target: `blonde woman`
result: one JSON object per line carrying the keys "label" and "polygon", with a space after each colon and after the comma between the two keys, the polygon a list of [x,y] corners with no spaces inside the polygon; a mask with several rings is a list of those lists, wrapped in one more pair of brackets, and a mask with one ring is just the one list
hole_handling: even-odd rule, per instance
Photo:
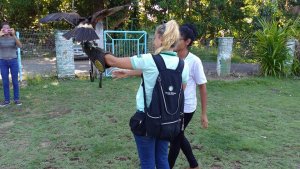
{"label": "blonde woman", "polygon": [[[142,73],[144,78],[147,106],[150,105],[153,89],[159,72],[153,59],[152,54],[148,53],[149,54],[143,54],[139,56],[120,58],[115,57],[109,54],[104,54],[105,63],[110,66],[117,67],[125,69],[140,70],[136,72]],[[169,169],[168,156],[168,146],[169,142],[167,141],[156,138],[146,136],[142,136],[134,135],[137,147],[139,157],[140,161],[141,169]],[[179,28],[177,23],[173,20],[168,22],[157,27],[155,34],[154,45],[155,49],[155,54],[160,54],[165,62],[167,68],[175,70],[177,67],[179,62],[179,58],[173,50],[180,37]],[[136,97],[136,106],[137,112],[144,113],[143,87],[140,84]],[[188,67],[185,63],[182,73],[182,84],[184,88],[187,82],[188,78]]]}
{"label": "blonde woman", "polygon": [[[189,66],[189,77],[186,88],[184,92],[185,97],[184,110],[184,128],[186,128],[192,118],[197,106],[197,98],[196,89],[199,85],[199,89],[201,104],[201,122],[204,129],[208,128],[208,120],[206,111],[207,103],[207,98],[206,85],[207,81],[204,72],[202,63],[200,59],[189,51],[190,47],[197,36],[197,30],[193,25],[189,24],[185,24],[179,27],[181,36],[180,40],[176,46],[176,50],[179,57],[184,60]],[[169,157],[169,162],[170,168],[173,168],[180,150],[184,153],[190,165],[188,169],[198,169],[200,168],[196,159],[193,153],[189,142],[185,136],[184,132],[183,130],[170,144]],[[114,78],[123,78],[131,76],[140,76],[142,72],[137,70],[124,70],[120,69],[113,72]]]}

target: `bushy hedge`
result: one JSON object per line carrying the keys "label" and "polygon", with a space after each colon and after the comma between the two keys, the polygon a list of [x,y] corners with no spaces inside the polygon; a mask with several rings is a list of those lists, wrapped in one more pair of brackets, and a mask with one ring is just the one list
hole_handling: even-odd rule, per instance
{"label": "bushy hedge", "polygon": [[258,60],[261,66],[260,70],[262,75],[267,76],[274,76],[278,77],[291,75],[296,73],[299,66],[299,63],[295,58],[292,65],[289,61],[293,59],[289,54],[286,43],[288,39],[295,35],[297,33],[296,29],[298,29],[299,25],[299,19],[295,21],[288,23],[281,27],[278,22],[274,21],[270,21],[260,20],[260,22],[262,29],[255,32],[256,42],[254,48],[254,55]]}

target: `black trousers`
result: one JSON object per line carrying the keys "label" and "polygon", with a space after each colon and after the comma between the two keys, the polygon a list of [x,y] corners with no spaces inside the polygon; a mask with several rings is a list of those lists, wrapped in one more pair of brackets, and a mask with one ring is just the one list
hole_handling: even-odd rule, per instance
{"label": "black trousers", "polygon": [[[170,169],[174,168],[175,162],[179,154],[181,148],[182,151],[185,155],[189,163],[190,167],[190,168],[194,168],[198,166],[197,160],[195,158],[193,154],[191,146],[184,134],[184,131],[183,131],[177,136],[178,137],[171,142],[170,143],[170,148],[168,158]],[[193,116],[194,112],[192,113],[184,113],[184,128],[186,128]]]}

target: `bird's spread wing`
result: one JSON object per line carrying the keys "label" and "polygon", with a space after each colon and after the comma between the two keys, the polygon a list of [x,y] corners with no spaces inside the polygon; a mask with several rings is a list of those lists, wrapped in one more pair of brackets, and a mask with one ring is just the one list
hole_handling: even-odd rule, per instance
{"label": "bird's spread wing", "polygon": [[91,21],[93,24],[99,21],[104,19],[104,18],[113,14],[121,10],[128,8],[131,5],[126,5],[122,6],[119,6],[108,9],[106,9],[96,12],[92,15],[92,19]]}
{"label": "bird's spread wing", "polygon": [[83,17],[82,17],[78,14],[74,12],[70,13],[60,12],[62,13],[53,13],[48,15],[41,19],[40,18],[40,23],[46,23],[51,22],[60,21],[64,20],[73,25],[76,26],[78,25],[80,21],[84,19]]}
{"label": "bird's spread wing", "polygon": [[66,39],[74,38],[74,40],[79,42],[86,41],[92,41],[98,39],[99,39],[99,38],[95,31],[91,26],[89,27],[81,26],[77,26],[76,28],[68,32],[63,35]]}

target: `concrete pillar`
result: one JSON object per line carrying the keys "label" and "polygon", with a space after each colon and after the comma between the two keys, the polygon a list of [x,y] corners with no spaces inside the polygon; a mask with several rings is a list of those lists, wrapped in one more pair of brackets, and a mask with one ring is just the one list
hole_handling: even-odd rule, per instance
{"label": "concrete pillar", "polygon": [[288,50],[288,52],[291,57],[291,59],[290,57],[291,61],[292,63],[295,55],[296,40],[294,39],[289,39],[286,44],[286,46]]}
{"label": "concrete pillar", "polygon": [[286,59],[285,63],[287,68],[288,74],[291,74],[291,71],[293,62],[295,55],[296,40],[294,39],[289,39],[286,44],[286,47],[288,51],[289,56]]}
{"label": "concrete pillar", "polygon": [[218,48],[217,65],[217,72],[218,76],[225,76],[230,74],[231,64],[231,59],[233,43],[233,37],[222,37],[218,38]]}
{"label": "concrete pillar", "polygon": [[56,57],[56,62],[57,72],[58,78],[74,78],[75,76],[75,67],[74,60],[73,43],[72,39],[69,40],[65,39],[62,35],[67,32],[66,31],[62,31],[58,30],[59,31],[56,31],[55,37]]}
{"label": "concrete pillar", "polygon": [[99,37],[101,39],[96,40],[96,42],[100,48],[104,49],[104,43],[103,39],[104,41],[103,35],[104,37],[104,26],[102,21],[101,21],[97,23],[95,27],[96,29],[95,28],[96,33]]}

